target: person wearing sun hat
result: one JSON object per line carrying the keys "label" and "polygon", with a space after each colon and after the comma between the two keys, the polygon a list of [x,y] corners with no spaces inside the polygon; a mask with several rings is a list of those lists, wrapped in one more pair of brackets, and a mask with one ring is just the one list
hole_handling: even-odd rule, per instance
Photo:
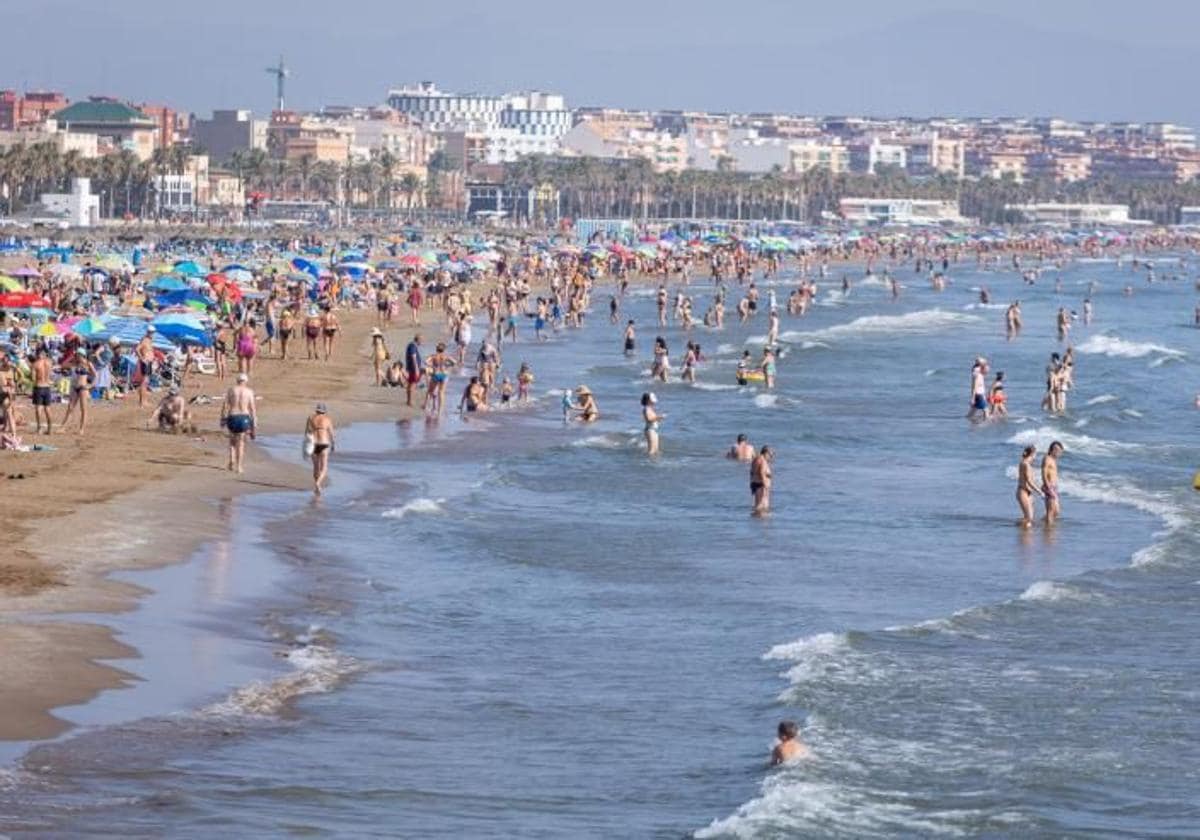
{"label": "person wearing sun hat", "polygon": [[574,410],[580,415],[580,419],[585,422],[593,422],[599,418],[599,412],[597,404],[591,390],[585,385],[581,384],[575,390],[577,401]]}

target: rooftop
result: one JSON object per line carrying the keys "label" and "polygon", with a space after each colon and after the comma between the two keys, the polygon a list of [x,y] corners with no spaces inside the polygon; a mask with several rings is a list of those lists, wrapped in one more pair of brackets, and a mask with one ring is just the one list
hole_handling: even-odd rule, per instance
{"label": "rooftop", "polygon": [[53,118],[60,123],[115,124],[144,123],[149,127],[157,123],[140,111],[126,104],[110,100],[91,100],[77,102],[55,113]]}

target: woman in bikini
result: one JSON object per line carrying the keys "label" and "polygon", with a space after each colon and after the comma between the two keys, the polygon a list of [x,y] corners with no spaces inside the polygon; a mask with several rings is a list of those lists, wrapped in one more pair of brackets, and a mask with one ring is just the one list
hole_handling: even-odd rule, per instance
{"label": "woman in bikini", "polygon": [[69,399],[65,415],[62,424],[65,429],[74,408],[78,407],[80,419],[78,432],[81,436],[85,430],[87,419],[87,407],[90,400],[90,390],[96,375],[95,368],[85,355],[79,353],[70,372],[70,384]]}
{"label": "woman in bikini", "polygon": [[445,353],[445,343],[439,343],[436,347],[436,352],[428,358],[426,363],[429,373],[430,383],[426,394],[425,407],[432,416],[440,416],[444,409],[444,398],[446,383],[450,369],[456,363]]}
{"label": "woman in bikini", "polygon": [[646,441],[648,455],[653,456],[659,454],[660,448],[659,436],[660,422],[666,416],[657,412],[657,397],[652,393],[648,392],[643,394],[641,401],[644,424],[644,434]]}
{"label": "woman in bikini", "polygon": [[279,323],[279,334],[281,350],[281,358],[285,361],[288,357],[288,349],[290,342],[295,330],[295,316],[291,307],[285,307],[281,313]]}
{"label": "woman in bikini", "polygon": [[317,310],[314,308],[309,311],[304,323],[304,330],[306,343],[307,359],[311,360],[320,358],[318,343],[322,330],[322,320]]}
{"label": "woman in bikini", "polygon": [[1018,469],[1018,476],[1016,492],[1016,498],[1022,517],[1018,524],[1022,528],[1027,529],[1033,526],[1034,509],[1032,498],[1034,494],[1045,496],[1034,481],[1034,465],[1033,460],[1036,453],[1036,446],[1029,445],[1023,450]]}
{"label": "woman in bikini", "polygon": [[386,344],[386,340],[381,331],[377,328],[373,328],[371,333],[372,347],[372,357],[373,361],[376,385],[382,387],[384,379],[384,364],[391,356]]}
{"label": "woman in bikini", "polygon": [[213,359],[219,380],[225,380],[227,372],[227,355],[229,350],[230,338],[229,330],[224,322],[219,322],[212,347]]}
{"label": "woman in bikini", "polygon": [[332,354],[336,337],[340,329],[340,325],[335,314],[332,309],[327,309],[321,317],[321,330],[323,338],[323,349],[325,361],[329,361]]}

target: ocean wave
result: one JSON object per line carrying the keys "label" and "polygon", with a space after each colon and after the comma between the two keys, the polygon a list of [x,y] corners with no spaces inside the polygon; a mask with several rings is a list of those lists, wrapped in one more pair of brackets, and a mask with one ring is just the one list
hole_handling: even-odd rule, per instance
{"label": "ocean wave", "polygon": [[770,408],[778,406],[779,397],[775,394],[764,393],[758,394],[754,397],[754,404],[760,408]]}
{"label": "ocean wave", "polygon": [[1118,401],[1121,398],[1116,395],[1106,393],[1088,400],[1084,405],[1091,406],[1104,404]]}
{"label": "ocean wave", "polygon": [[1033,445],[1043,450],[1056,440],[1061,442],[1068,452],[1099,457],[1111,457],[1121,453],[1142,450],[1142,446],[1138,444],[1094,438],[1087,435],[1070,433],[1047,425],[1036,428],[1023,430],[1008,438],[1007,443],[1018,446]]}
{"label": "ocean wave", "polygon": [[[1094,335],[1076,348],[1078,352],[1091,355],[1103,355],[1114,358],[1140,358],[1154,354],[1166,357],[1181,358],[1187,356],[1185,352],[1162,345],[1149,342],[1138,342],[1107,335]],[[1159,359],[1155,364],[1161,364],[1163,360]]]}
{"label": "ocean wave", "polygon": [[439,514],[444,512],[443,506],[445,499],[433,499],[421,497],[410,501],[401,506],[384,511],[382,517],[387,518],[401,519],[411,514]]}
{"label": "ocean wave", "polygon": [[611,449],[616,449],[627,445],[628,440],[627,436],[616,433],[603,434],[593,435],[578,439],[572,442],[571,446],[580,447]]}
{"label": "ocean wave", "polygon": [[210,717],[276,717],[299,697],[312,694],[328,693],[361,668],[356,660],[339,654],[331,648],[320,645],[306,645],[289,651],[285,658],[295,668],[293,672],[271,681],[256,682],[234,690],[226,699],[201,710],[200,715]]}
{"label": "ocean wave", "polygon": [[975,323],[981,320],[978,316],[934,308],[907,313],[902,315],[880,315],[860,317],[850,322],[810,332],[789,331],[781,335],[781,340],[791,343],[798,343],[806,340],[845,339],[877,334],[924,333]]}
{"label": "ocean wave", "polygon": [[726,384],[703,382],[697,382],[689,383],[692,388],[700,390],[711,391],[740,390],[740,386],[733,384]]}
{"label": "ocean wave", "polygon": [[1060,602],[1090,602],[1094,603],[1108,601],[1105,597],[1096,593],[1090,593],[1066,583],[1041,580],[1036,581],[1017,597],[1017,601],[1055,603]]}

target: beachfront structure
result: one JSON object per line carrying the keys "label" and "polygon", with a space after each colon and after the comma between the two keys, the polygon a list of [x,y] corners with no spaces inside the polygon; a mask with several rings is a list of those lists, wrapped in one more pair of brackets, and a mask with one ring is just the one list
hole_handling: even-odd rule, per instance
{"label": "beachfront structure", "polygon": [[524,136],[545,138],[549,141],[555,140],[569,131],[574,121],[562,95],[538,91],[533,91],[496,95],[450,93],[439,90],[433,82],[425,81],[417,85],[389,91],[387,105],[433,132],[458,131],[486,132],[499,129],[514,131]]}
{"label": "beachfront structure", "polygon": [[1130,209],[1128,205],[1117,204],[1065,203],[1035,203],[1031,204],[1006,204],[1006,210],[1019,216],[1026,222],[1073,226],[1081,225],[1086,226],[1098,224],[1121,224],[1130,222]]}
{"label": "beachfront structure", "polygon": [[470,126],[485,127],[500,126],[500,112],[505,108],[504,97],[471,93],[467,94],[450,93],[439,90],[432,81],[424,81],[416,85],[390,90],[386,101],[391,107],[422,124],[429,131],[441,131]]}
{"label": "beachfront structure", "polygon": [[1200,225],[1200,206],[1184,206],[1180,208],[1180,215],[1179,224],[1184,225]]}
{"label": "beachfront structure", "polygon": [[309,116],[290,111],[274,111],[267,129],[267,150],[274,158],[292,161],[306,161],[312,164],[323,162],[342,164],[348,162],[355,132],[353,128],[340,122],[316,116]]}
{"label": "beachfront structure", "polygon": [[159,127],[156,121],[134,108],[111,98],[95,97],[88,100],[74,103],[56,112],[53,117],[58,126],[70,133],[94,134],[98,137],[102,152],[106,148],[113,150],[126,149],[133,152],[140,160],[149,160],[158,144]]}
{"label": "beachfront structure", "polygon": [[680,172],[688,167],[688,144],[685,137],[650,129],[632,128],[588,120],[576,124],[560,141],[561,151],[566,156],[578,156],[620,160],[641,159],[648,161],[656,172]]}
{"label": "beachfront structure", "polygon": [[71,184],[71,190],[67,193],[48,193],[40,196],[41,209],[45,215],[55,217],[71,227],[89,227],[98,223],[100,216],[100,196],[93,194],[90,188],[90,178],[73,178]]}
{"label": "beachfront structure", "polygon": [[459,169],[467,169],[478,164],[494,164],[509,163],[530,155],[553,155],[559,151],[559,139],[551,136],[525,134],[516,129],[508,128],[493,128],[483,131],[446,131],[438,133],[445,156]]}
{"label": "beachfront structure", "polygon": [[877,223],[882,224],[935,224],[964,222],[957,202],[929,199],[897,198],[842,198],[839,203],[840,214],[846,221],[861,224]]}
{"label": "beachfront structure", "polygon": [[0,131],[10,131],[40,126],[55,113],[67,107],[69,103],[67,99],[62,93],[53,91],[32,91],[21,94],[14,90],[1,90],[0,95]]}
{"label": "beachfront structure", "polygon": [[820,169],[836,174],[846,173],[849,169],[849,150],[838,138],[827,140],[804,139],[790,145],[791,157],[790,171],[801,173],[811,170]]}
{"label": "beachfront structure", "polygon": [[36,128],[28,128],[12,131],[0,131],[0,150],[5,150],[13,146],[32,145],[47,143],[52,145],[59,154],[73,152],[81,158],[88,159],[96,158],[99,153],[99,139],[96,134],[70,133],[59,130],[53,120],[49,120]]}
{"label": "beachfront structure", "polygon": [[902,170],[907,168],[907,147],[902,144],[883,141],[877,137],[873,137],[866,141],[848,144],[849,168],[852,172],[875,174],[878,167],[887,166]]}
{"label": "beachfront structure", "polygon": [[253,149],[267,149],[267,121],[255,120],[251,111],[243,109],[223,109],[213,111],[210,119],[192,119],[190,135],[195,145],[202,149],[215,161],[229,161],[235,152]]}

